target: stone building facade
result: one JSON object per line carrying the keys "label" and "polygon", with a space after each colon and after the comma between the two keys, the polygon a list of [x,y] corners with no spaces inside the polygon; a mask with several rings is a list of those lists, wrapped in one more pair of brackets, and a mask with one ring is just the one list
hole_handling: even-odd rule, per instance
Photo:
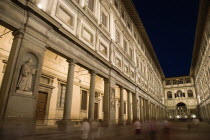
{"label": "stone building facade", "polygon": [[210,2],[207,0],[203,0],[200,4],[198,18],[196,30],[194,48],[192,62],[190,75],[194,78],[195,85],[195,89],[197,94],[199,111],[201,119],[206,120],[210,120],[210,80],[210,63],[209,59],[210,55]]}
{"label": "stone building facade", "polygon": [[139,119],[143,121],[151,119],[161,120],[165,118],[164,91],[163,83],[164,75],[152,46],[146,32],[131,0],[23,0],[0,0],[0,7],[0,77],[1,86],[0,91],[0,111],[1,127],[8,128],[20,123],[26,128],[38,125],[60,125],[67,126],[69,122],[79,122],[86,117],[91,121],[95,119],[102,119],[105,126],[130,124],[134,120]]}
{"label": "stone building facade", "polygon": [[170,119],[189,119],[198,117],[198,113],[197,106],[198,105],[197,100],[196,93],[195,91],[193,78],[188,76],[182,76],[184,77],[180,77],[166,78],[164,82],[165,100],[165,104],[167,108],[167,118]]}

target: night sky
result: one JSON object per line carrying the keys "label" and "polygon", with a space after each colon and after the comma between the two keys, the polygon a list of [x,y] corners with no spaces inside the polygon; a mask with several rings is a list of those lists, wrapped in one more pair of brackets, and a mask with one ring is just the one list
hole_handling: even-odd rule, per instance
{"label": "night sky", "polygon": [[189,75],[190,68],[194,43],[194,39],[197,19],[198,10],[199,4],[199,0],[133,0],[134,3],[138,11],[145,28],[153,46],[162,68],[166,77],[170,77],[181,76]]}

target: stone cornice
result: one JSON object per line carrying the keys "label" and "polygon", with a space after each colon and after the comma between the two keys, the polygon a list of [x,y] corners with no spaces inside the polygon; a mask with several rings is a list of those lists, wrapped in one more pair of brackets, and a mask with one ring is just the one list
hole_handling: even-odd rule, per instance
{"label": "stone cornice", "polygon": [[149,52],[152,58],[152,59],[156,66],[160,74],[162,79],[166,78],[165,77],[159,62],[153,47],[147,34],[142,22],[138,13],[132,1],[133,0],[122,0],[123,3],[128,12],[130,17],[137,28],[137,31],[138,29],[140,35],[142,38],[142,39],[147,47],[147,49]]}
{"label": "stone cornice", "polygon": [[195,36],[194,47],[193,51],[193,55],[191,63],[190,76],[194,76],[195,72],[195,70],[197,63],[199,55],[200,50],[201,48],[201,44],[204,30],[207,18],[209,10],[210,10],[210,1],[208,0],[201,0],[200,2],[199,11],[197,19],[196,31]]}

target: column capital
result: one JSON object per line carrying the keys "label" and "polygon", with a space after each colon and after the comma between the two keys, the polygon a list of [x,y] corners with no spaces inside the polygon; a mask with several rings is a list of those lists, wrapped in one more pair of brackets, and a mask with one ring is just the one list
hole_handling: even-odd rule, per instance
{"label": "column capital", "polygon": [[106,78],[104,78],[104,82],[106,83],[110,83],[110,79]]}
{"label": "column capital", "polygon": [[97,73],[93,70],[89,70],[89,72],[90,74],[95,76],[96,74]]}
{"label": "column capital", "polygon": [[126,89],[124,90],[128,91],[126,92],[130,94],[132,92],[130,90]]}
{"label": "column capital", "polygon": [[76,63],[76,61],[75,60],[70,58],[70,59],[65,60],[70,64],[68,65],[75,65]]}
{"label": "column capital", "polygon": [[14,37],[14,38],[19,37],[23,37],[24,33],[24,30],[22,29],[18,29],[20,30],[13,31],[12,34]]}

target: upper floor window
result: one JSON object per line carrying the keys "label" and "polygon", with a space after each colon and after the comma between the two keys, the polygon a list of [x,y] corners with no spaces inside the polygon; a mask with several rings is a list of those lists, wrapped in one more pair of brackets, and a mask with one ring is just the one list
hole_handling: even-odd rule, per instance
{"label": "upper floor window", "polygon": [[102,13],[101,18],[101,22],[106,28],[108,24],[107,22],[107,20],[108,22],[106,14],[103,12]]}
{"label": "upper floor window", "polygon": [[139,64],[140,62],[139,57],[136,57],[137,68],[139,68]]}
{"label": "upper floor window", "polygon": [[133,57],[133,49],[131,47],[129,50],[129,56],[131,60]]}
{"label": "upper floor window", "polygon": [[166,85],[171,85],[171,81],[169,80],[167,80],[166,83]]}
{"label": "upper floor window", "polygon": [[193,91],[192,90],[188,90],[187,93],[189,98],[193,97]]}
{"label": "upper floor window", "polygon": [[120,44],[120,34],[118,30],[116,30],[115,39],[116,39],[116,43]]}
{"label": "upper floor window", "polygon": [[94,11],[94,0],[88,0],[88,7],[93,13]]}
{"label": "upper floor window", "polygon": [[125,40],[123,41],[123,45],[124,53],[128,52],[127,51],[127,41]]}
{"label": "upper floor window", "polygon": [[189,78],[187,78],[185,79],[186,83],[191,83],[191,79]]}
{"label": "upper floor window", "polygon": [[173,80],[173,85],[177,84],[177,80]]}
{"label": "upper floor window", "polygon": [[124,68],[125,73],[128,73],[128,67],[126,65]]}
{"label": "upper floor window", "polygon": [[179,82],[179,84],[183,84],[183,79],[180,79]]}

